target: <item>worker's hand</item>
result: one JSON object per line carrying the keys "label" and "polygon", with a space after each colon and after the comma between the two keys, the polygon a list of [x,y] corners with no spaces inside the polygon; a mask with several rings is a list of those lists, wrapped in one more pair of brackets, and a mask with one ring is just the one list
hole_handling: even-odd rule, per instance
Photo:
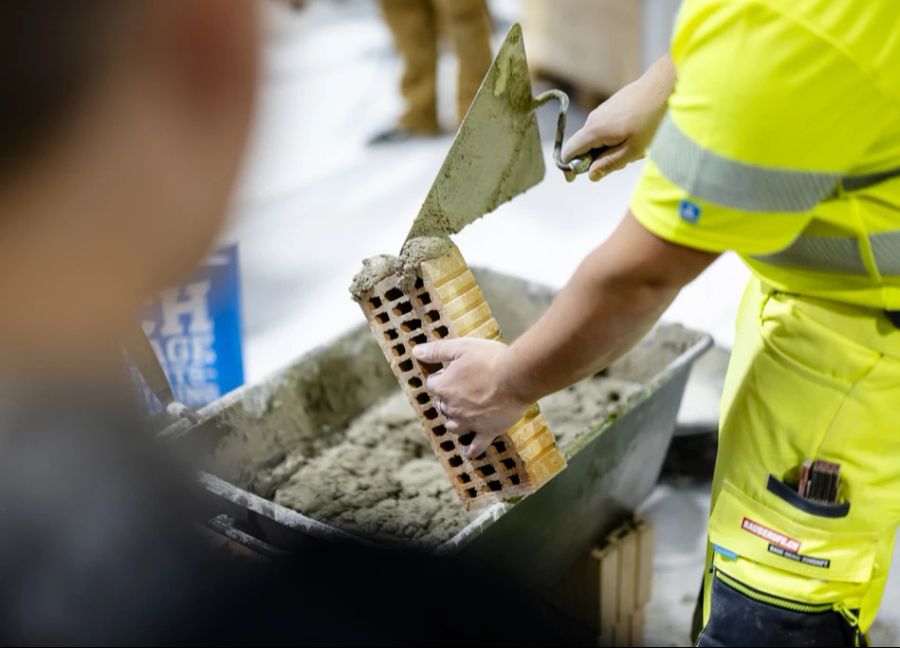
{"label": "worker's hand", "polygon": [[509,347],[499,342],[470,338],[459,338],[440,342],[422,344],[413,348],[413,354],[419,361],[444,364],[444,369],[430,376],[425,386],[447,420],[446,428],[459,437],[473,431],[476,435],[466,448],[465,455],[470,459],[480,456],[498,436],[502,434],[523,415],[529,404],[519,399],[506,384],[501,362]]}
{"label": "worker's hand", "polygon": [[596,182],[606,175],[625,166],[629,163],[643,157],[665,112],[668,97],[674,88],[675,76],[671,60],[667,55],[655,63],[641,78],[626,86],[591,112],[583,127],[566,142],[562,150],[562,160],[567,161],[594,148],[609,147],[594,161],[589,170],[589,178]]}

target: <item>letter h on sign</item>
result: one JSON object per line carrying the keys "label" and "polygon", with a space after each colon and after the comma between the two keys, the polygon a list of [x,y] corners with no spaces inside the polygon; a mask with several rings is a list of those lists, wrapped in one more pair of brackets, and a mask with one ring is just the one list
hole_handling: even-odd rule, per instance
{"label": "letter h on sign", "polygon": [[[164,289],[146,305],[141,314],[141,324],[171,383],[176,400],[192,407],[201,407],[244,383],[243,370],[238,256],[236,244],[211,255],[190,278],[180,285]],[[151,413],[161,411],[162,407],[134,369],[132,373],[140,387],[141,396]]]}

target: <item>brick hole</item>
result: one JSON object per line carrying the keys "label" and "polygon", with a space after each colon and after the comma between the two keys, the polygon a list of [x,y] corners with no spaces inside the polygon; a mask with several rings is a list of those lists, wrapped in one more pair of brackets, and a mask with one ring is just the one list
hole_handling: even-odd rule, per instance
{"label": "brick hole", "polygon": [[471,431],[467,433],[460,436],[459,439],[460,444],[464,446],[469,446],[475,437],[475,432]]}
{"label": "brick hole", "polygon": [[448,462],[452,467],[458,467],[462,465],[463,461],[462,457],[458,455],[455,455],[449,459]]}
{"label": "brick hole", "polygon": [[466,490],[466,494],[471,498],[475,498],[477,495],[477,490],[473,487],[471,487]]}
{"label": "brick hole", "polygon": [[440,326],[435,329],[435,333],[441,338],[445,338],[449,335],[449,331],[447,327],[445,326]]}
{"label": "brick hole", "polygon": [[385,312],[381,312],[383,313],[380,313],[375,316],[378,321],[383,324],[388,322],[389,320],[389,315]]}
{"label": "brick hole", "polygon": [[423,381],[418,377],[414,376],[408,380],[408,384],[415,389],[419,388],[423,385]]}
{"label": "brick hole", "polygon": [[398,365],[402,372],[407,372],[413,369],[413,360],[408,359],[399,363]]}
{"label": "brick hole", "polygon": [[428,394],[423,392],[416,395],[416,399],[418,403],[424,405],[430,402],[430,398]]}
{"label": "brick hole", "polygon": [[510,458],[506,458],[501,460],[502,465],[506,468],[510,470],[514,470],[516,467],[515,461]]}
{"label": "brick hole", "polygon": [[399,316],[408,314],[413,310],[413,306],[409,301],[405,301],[398,304],[393,310],[394,313]]}
{"label": "brick hole", "polygon": [[385,337],[388,341],[392,341],[397,339],[400,335],[393,329],[387,329],[384,333]]}
{"label": "brick hole", "polygon": [[404,295],[403,291],[395,287],[390,289],[384,293],[384,297],[389,301],[395,301],[399,299]]}
{"label": "brick hole", "polygon": [[471,478],[469,474],[467,473],[461,473],[457,476],[457,480],[462,484],[470,483],[471,482]]}
{"label": "brick hole", "polygon": [[412,347],[418,344],[423,344],[427,342],[427,336],[424,334],[419,334],[414,337],[410,338],[410,343]]}
{"label": "brick hole", "polygon": [[449,452],[455,449],[455,445],[452,441],[448,440],[446,441],[445,441],[440,444],[440,448],[445,451]]}
{"label": "brick hole", "polygon": [[402,331],[409,333],[421,329],[422,323],[420,319],[413,319],[405,321],[401,324]]}
{"label": "brick hole", "polygon": [[428,420],[433,420],[438,417],[438,411],[432,407],[422,413]]}
{"label": "brick hole", "polygon": [[499,441],[496,441],[492,444],[495,449],[500,453],[502,453],[506,451],[506,444],[502,441],[497,440]]}
{"label": "brick hole", "polygon": [[417,276],[414,286],[415,289],[420,289],[424,287],[424,282],[422,278],[423,277]]}
{"label": "brick hole", "polygon": [[483,453],[477,457],[475,457],[475,461],[484,461],[486,458],[486,453]]}
{"label": "brick hole", "polygon": [[518,475],[514,474],[509,477],[509,479],[511,484],[514,485],[519,485],[520,483],[520,478]]}
{"label": "brick hole", "polygon": [[498,491],[502,489],[502,485],[500,481],[496,480],[494,480],[487,483],[488,487],[493,491]]}
{"label": "brick hole", "polygon": [[491,464],[486,464],[475,469],[482,477],[486,477],[496,473],[496,469]]}
{"label": "brick hole", "polygon": [[436,310],[432,310],[427,312],[425,316],[430,323],[434,323],[440,320],[440,313]]}
{"label": "brick hole", "polygon": [[608,394],[608,399],[612,402],[617,402],[619,401],[621,397],[619,393],[615,391],[613,391]]}
{"label": "brick hole", "polygon": [[429,293],[426,292],[419,295],[418,300],[423,307],[430,304],[432,300]]}
{"label": "brick hole", "polygon": [[434,436],[439,437],[443,436],[447,431],[445,425],[436,425],[432,430]]}
{"label": "brick hole", "polygon": [[427,376],[433,374],[439,371],[443,368],[443,365],[439,363],[430,363],[419,361],[419,365],[423,372]]}
{"label": "brick hole", "polygon": [[397,344],[391,349],[396,357],[400,357],[406,355],[406,347],[402,344]]}
{"label": "brick hole", "polygon": [[379,308],[382,304],[382,300],[378,297],[373,297],[369,299],[369,302],[373,308]]}

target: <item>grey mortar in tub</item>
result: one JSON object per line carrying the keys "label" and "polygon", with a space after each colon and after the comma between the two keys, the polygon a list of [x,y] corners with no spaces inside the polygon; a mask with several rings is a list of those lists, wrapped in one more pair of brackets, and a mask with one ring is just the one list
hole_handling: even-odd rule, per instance
{"label": "grey mortar in tub", "polygon": [[[341,420],[340,396],[326,397],[326,391],[349,392],[368,382],[358,376],[383,371],[380,351],[363,338],[354,343],[360,344],[357,364],[328,363],[287,379],[256,399],[256,407],[248,406],[229,424],[241,432],[223,441],[217,453],[220,476],[263,497],[345,531],[387,542],[433,547],[450,539],[477,516],[463,510],[421,431],[412,409],[389,372],[378,384],[388,386],[383,391],[366,387],[377,401],[351,419]],[[580,448],[579,440],[605,425],[645,389],[640,381],[651,377],[696,339],[678,327],[661,328],[652,342],[614,364],[606,374],[595,376],[542,400],[541,405],[558,438],[559,446],[568,458]],[[366,395],[358,392],[349,400],[366,403]],[[310,386],[318,381],[334,387],[330,390]]]}

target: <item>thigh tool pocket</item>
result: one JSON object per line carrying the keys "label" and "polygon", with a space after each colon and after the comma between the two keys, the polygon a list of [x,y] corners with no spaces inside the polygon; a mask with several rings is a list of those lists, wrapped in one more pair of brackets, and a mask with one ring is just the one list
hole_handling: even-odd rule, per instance
{"label": "thigh tool pocket", "polygon": [[818,580],[852,583],[866,583],[873,570],[878,533],[846,530],[849,504],[828,504],[812,502],[788,493],[789,487],[771,477],[768,490],[790,506],[789,516],[750,497],[726,481],[723,486],[710,519],[710,539],[717,553],[727,560],[740,558],[792,574]]}
{"label": "thigh tool pocket", "polygon": [[767,490],[781,500],[771,507],[747,495],[726,480],[720,492],[710,519],[709,536],[715,551],[710,597],[710,615],[697,645],[778,645],[782,646],[859,645],[866,640],[859,630],[856,613],[845,606],[843,594],[855,590],[870,579],[875,561],[877,534],[848,530],[849,504],[826,504],[805,500],[773,477]]}

